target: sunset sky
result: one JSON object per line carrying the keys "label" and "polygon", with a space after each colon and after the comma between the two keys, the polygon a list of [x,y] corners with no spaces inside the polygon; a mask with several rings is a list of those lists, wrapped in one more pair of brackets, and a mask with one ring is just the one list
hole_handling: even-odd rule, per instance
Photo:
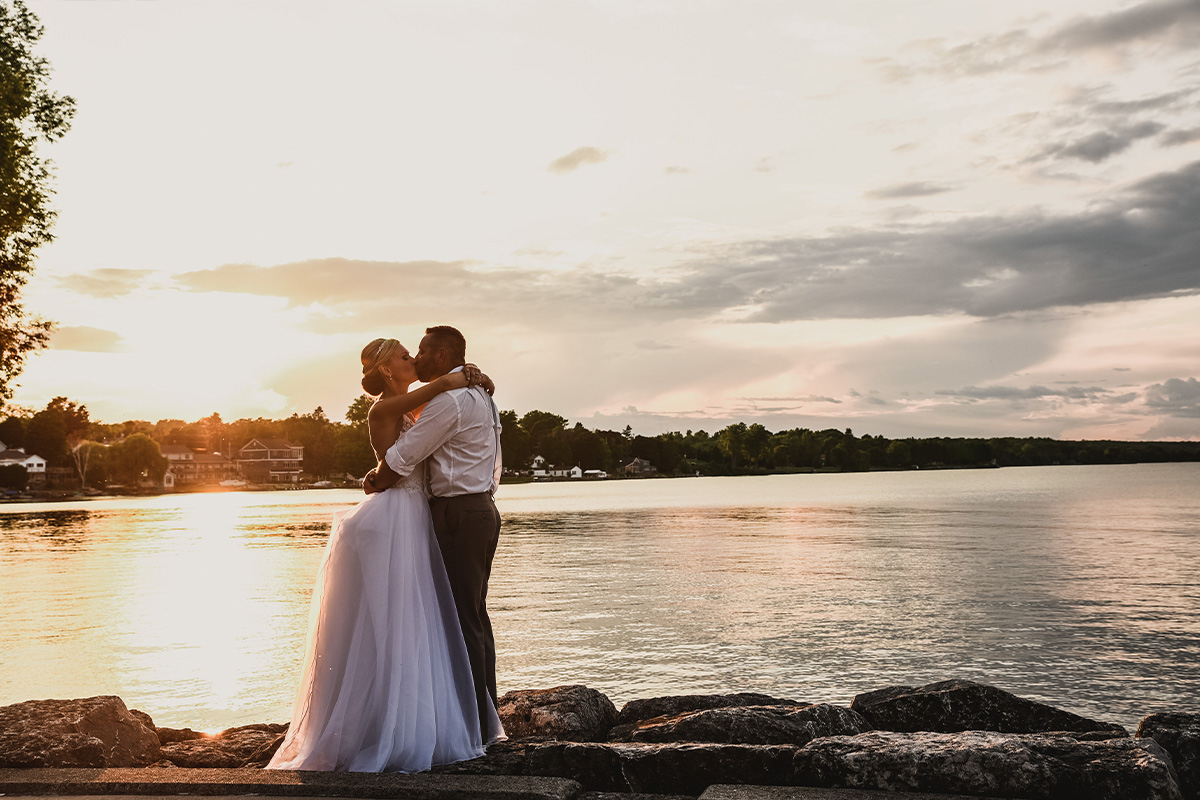
{"label": "sunset sky", "polygon": [[501,408],[550,410],[593,428],[714,431],[735,420],[889,435],[998,435],[1138,439],[1200,438],[1200,0],[925,0],[761,1],[258,2],[254,1],[28,2],[47,28],[39,50],[54,66],[53,86],[79,102],[71,133],[45,151],[56,163],[57,242],[42,250],[25,306],[58,322],[51,349],[30,358],[14,402],[36,409],[58,394],[86,404],[95,420],[283,416],[321,406],[336,420],[358,394],[358,350],[375,336],[394,336],[414,350],[427,324],[454,324],[467,335],[469,356],[495,378]]}

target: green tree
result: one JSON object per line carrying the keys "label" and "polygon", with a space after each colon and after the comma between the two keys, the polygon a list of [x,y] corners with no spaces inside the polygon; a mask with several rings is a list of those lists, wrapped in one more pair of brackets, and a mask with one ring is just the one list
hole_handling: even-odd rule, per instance
{"label": "green tree", "polygon": [[910,445],[907,441],[899,440],[894,440],[888,446],[886,452],[888,462],[893,466],[900,467],[910,466],[912,463],[912,454]]}
{"label": "green tree", "polygon": [[568,444],[563,435],[566,429],[567,420],[558,415],[538,410],[532,410],[520,418],[519,425],[529,436],[529,456],[542,455],[550,465],[564,466],[571,456]]}
{"label": "green tree", "polygon": [[345,415],[345,419],[352,425],[365,425],[367,421],[369,411],[374,402],[374,398],[364,394],[354,400],[349,407]]}
{"label": "green tree", "polygon": [[587,429],[579,422],[567,432],[566,436],[574,463],[584,469],[609,469],[611,465],[611,451],[603,438],[594,432]]}
{"label": "green tree", "polygon": [[758,423],[754,423],[745,429],[744,449],[749,459],[759,466],[767,466],[769,459],[769,451],[768,447],[771,434],[764,426]]}
{"label": "green tree", "polygon": [[28,473],[25,466],[18,464],[4,465],[0,467],[0,488],[22,490],[26,488],[28,481]]}
{"label": "green tree", "polygon": [[501,437],[501,445],[503,464],[505,468],[516,471],[521,471],[529,469],[533,454],[531,450],[531,440],[527,431],[521,427],[515,410],[506,410],[499,413],[502,428]]}
{"label": "green tree", "polygon": [[110,447],[108,455],[110,473],[118,480],[135,485],[145,480],[160,484],[168,466],[167,460],[161,453],[159,445],[144,433],[137,433]]}
{"label": "green tree", "polygon": [[353,476],[362,476],[376,465],[376,458],[370,444],[365,425],[338,425],[333,428],[334,449],[333,464],[333,472],[339,475],[349,474]]}
{"label": "green tree", "polygon": [[304,471],[315,478],[322,479],[328,477],[334,469],[336,444],[332,425],[319,405],[312,413],[304,415],[294,415],[285,422],[286,439],[304,445]]}
{"label": "green tree", "polygon": [[26,426],[26,420],[16,416],[9,416],[0,423],[0,443],[2,443],[8,448],[19,448],[24,447]]}
{"label": "green tree", "polygon": [[25,452],[43,457],[52,467],[65,466],[70,462],[66,425],[62,415],[54,409],[47,408],[35,414],[30,420],[26,430]]}
{"label": "green tree", "polygon": [[57,95],[48,88],[50,69],[48,62],[32,52],[43,32],[40,22],[21,0],[0,0],[0,404],[12,397],[13,381],[22,369],[27,353],[45,347],[52,323],[24,312],[20,293],[34,267],[34,251],[50,241],[55,212],[50,208],[52,164],[39,154],[39,145],[60,139],[68,129],[75,105],[70,97]]}
{"label": "green tree", "polygon": [[525,414],[520,420],[520,426],[536,440],[555,431],[566,429],[567,420],[558,415],[538,410],[534,410]]}
{"label": "green tree", "polygon": [[83,446],[90,426],[89,414],[86,406],[70,401],[65,397],[60,396],[52,399],[47,406],[47,411],[59,414],[62,418],[66,444],[71,460],[81,481],[81,488],[86,488],[86,479],[91,449]]}
{"label": "green tree", "polygon": [[721,453],[727,457],[731,468],[737,469],[745,454],[745,446],[748,433],[748,429],[745,423],[737,423],[726,427],[715,436]]}

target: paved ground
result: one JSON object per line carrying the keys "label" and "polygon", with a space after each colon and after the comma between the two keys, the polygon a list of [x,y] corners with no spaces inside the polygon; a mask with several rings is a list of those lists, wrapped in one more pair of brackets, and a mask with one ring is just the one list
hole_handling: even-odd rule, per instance
{"label": "paved ground", "polygon": [[[180,795],[204,796],[210,800],[270,796],[282,796],[300,800],[324,798],[383,798],[398,800],[686,800],[685,796],[586,792],[573,780],[543,777],[452,775],[421,773],[415,775],[286,771],[251,769],[138,769],[0,769],[0,794],[7,800],[19,800],[69,795],[75,800],[111,800],[132,794],[142,800],[178,800]],[[798,787],[742,786],[710,786],[699,800],[970,800],[954,796]]]}
{"label": "paved ground", "polygon": [[147,769],[0,769],[0,793],[10,796],[70,795],[77,797],[135,795],[146,797],[187,795],[220,796],[283,796],[290,797],[403,798],[407,800],[458,800],[463,797],[484,800],[576,800],[582,787],[574,781],[558,778],[387,773],[383,774],[286,771],[251,769]]}

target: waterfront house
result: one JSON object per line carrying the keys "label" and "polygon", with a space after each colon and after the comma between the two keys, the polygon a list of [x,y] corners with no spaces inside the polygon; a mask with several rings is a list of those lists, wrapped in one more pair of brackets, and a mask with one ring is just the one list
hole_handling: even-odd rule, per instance
{"label": "waterfront house", "polygon": [[643,476],[656,474],[657,470],[652,463],[647,460],[636,457],[622,467],[623,472],[627,475],[636,476]]}
{"label": "waterfront house", "polygon": [[542,456],[538,455],[533,458],[531,465],[531,475],[536,479],[563,478],[582,478],[584,474],[583,470],[578,466],[568,468],[549,465]]}
{"label": "waterfront house", "polygon": [[304,446],[281,438],[257,438],[249,441],[238,450],[236,458],[237,466],[243,476],[252,483],[265,484],[294,484],[299,483],[303,465]]}
{"label": "waterfront house", "polygon": [[176,485],[182,485],[195,482],[195,472],[194,451],[188,446],[176,444],[160,444],[160,453],[168,460],[168,468],[167,473],[164,477],[164,488],[172,488]]}
{"label": "waterfront house", "polygon": [[193,461],[195,465],[197,482],[203,484],[213,484],[232,479],[238,476],[238,466],[232,461],[221,453],[193,453]]}
{"label": "waterfront house", "polygon": [[173,444],[162,444],[160,448],[163,456],[168,459],[168,470],[172,475],[173,485],[180,486],[195,484],[215,484],[237,477],[238,465],[220,453],[211,453],[197,452],[185,445]]}
{"label": "waterfront house", "polygon": [[46,482],[47,463],[45,459],[35,454],[28,454],[21,448],[6,448],[0,443],[0,466],[18,465],[24,467],[29,478],[29,485],[39,485]]}

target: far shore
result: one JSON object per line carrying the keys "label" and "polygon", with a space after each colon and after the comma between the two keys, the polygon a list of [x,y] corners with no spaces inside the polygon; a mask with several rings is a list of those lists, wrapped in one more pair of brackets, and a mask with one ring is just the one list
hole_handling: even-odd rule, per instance
{"label": "far shore", "polygon": [[[89,489],[85,491],[62,489],[46,489],[28,490],[0,497],[0,504],[36,504],[113,499],[127,497],[155,497],[176,495],[284,491],[321,491],[335,489],[360,489],[359,483],[322,481],[318,484],[247,484],[240,486],[224,486],[208,484],[166,490],[144,488],[133,490]],[[888,472],[929,472],[959,470],[1001,469],[1009,466],[1018,468],[1025,465],[978,464],[969,466],[941,465],[872,468],[865,470],[845,470],[831,467],[815,468],[804,467],[749,470],[716,474],[657,474],[630,476],[612,475],[602,478],[577,478],[554,476],[505,475],[501,480],[501,485],[511,485],[535,483],[570,483],[579,484],[705,477],[757,477],[777,475],[816,474],[864,474]],[[1169,462],[1152,461],[1142,462],[1121,462],[1121,465],[1163,463],[1194,463],[1186,460]],[[1102,464],[1068,463],[1031,466],[1107,466]]]}

